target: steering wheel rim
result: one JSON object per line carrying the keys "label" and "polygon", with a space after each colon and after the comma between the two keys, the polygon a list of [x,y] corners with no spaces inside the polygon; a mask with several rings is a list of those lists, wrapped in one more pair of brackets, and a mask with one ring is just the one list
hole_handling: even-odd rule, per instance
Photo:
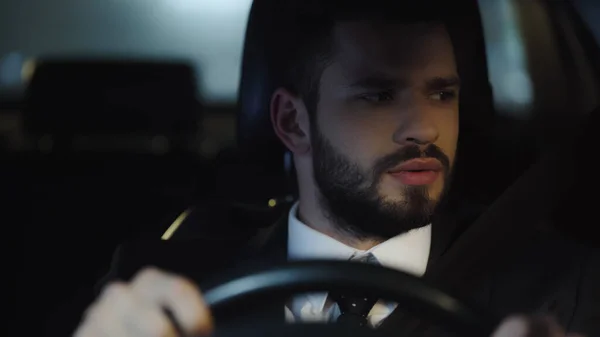
{"label": "steering wheel rim", "polygon": [[458,332],[474,336],[490,336],[499,321],[483,310],[467,305],[448,294],[431,285],[421,278],[403,272],[369,264],[335,261],[311,261],[309,262],[293,262],[256,270],[250,274],[238,275],[216,282],[216,286],[205,289],[204,296],[206,302],[216,315],[233,307],[244,308],[252,304],[256,297],[275,296],[286,298],[298,293],[336,290],[350,292],[359,292],[391,300],[431,321]]}

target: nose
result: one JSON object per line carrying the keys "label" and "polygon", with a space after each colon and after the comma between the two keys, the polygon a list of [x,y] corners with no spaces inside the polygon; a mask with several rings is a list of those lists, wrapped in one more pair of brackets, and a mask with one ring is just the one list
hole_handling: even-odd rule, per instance
{"label": "nose", "polygon": [[394,142],[400,145],[413,145],[424,146],[435,143],[439,137],[439,131],[433,115],[427,111],[428,109],[424,107],[416,107],[408,111],[404,111],[402,115],[405,117],[400,120],[398,127],[393,136]]}

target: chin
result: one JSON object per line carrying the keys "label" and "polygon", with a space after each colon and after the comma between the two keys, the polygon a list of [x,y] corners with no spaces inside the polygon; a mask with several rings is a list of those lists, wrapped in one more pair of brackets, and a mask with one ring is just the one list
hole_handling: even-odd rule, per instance
{"label": "chin", "polygon": [[379,199],[392,202],[407,202],[416,195],[419,195],[423,197],[431,200],[436,201],[441,193],[438,188],[431,187],[425,186],[407,186],[403,186],[390,188],[392,186],[380,189],[379,194]]}
{"label": "chin", "polygon": [[389,204],[394,204],[399,206],[406,207],[407,204],[418,205],[419,208],[428,205],[427,207],[435,207],[439,203],[441,192],[437,189],[422,186],[418,187],[406,187],[392,191],[383,191],[383,193],[379,193],[379,200]]}
{"label": "chin", "polygon": [[406,203],[407,199],[405,194],[400,191],[396,193],[390,193],[380,194],[380,200],[381,200],[387,203],[402,204]]}

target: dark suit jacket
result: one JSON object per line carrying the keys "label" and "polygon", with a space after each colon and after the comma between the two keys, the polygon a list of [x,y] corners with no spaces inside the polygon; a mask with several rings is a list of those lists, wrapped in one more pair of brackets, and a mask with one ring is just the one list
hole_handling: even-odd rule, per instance
{"label": "dark suit jacket", "polygon": [[[592,248],[565,240],[556,235],[539,230],[534,226],[523,226],[510,218],[517,218],[527,222],[536,221],[535,216],[529,216],[517,206],[512,205],[513,212],[498,212],[492,207],[464,232],[456,233],[457,223],[448,220],[452,216],[446,216],[434,223],[432,229],[432,245],[427,270],[424,278],[455,295],[486,308],[500,317],[514,313],[547,313],[554,316],[571,331],[584,332],[591,337],[600,336],[600,255]],[[221,232],[189,240],[157,241],[141,241],[121,245],[115,253],[110,271],[100,284],[118,279],[127,280],[143,267],[152,266],[186,276],[202,286],[225,270],[266,266],[286,261],[287,243],[287,216],[271,226],[253,232],[233,224],[219,226]],[[383,323],[382,328],[405,329],[406,316],[403,311],[397,310]],[[53,317],[48,331],[50,336],[68,335],[76,321],[71,321],[67,326],[56,327],[64,317]],[[257,312],[247,318],[255,321],[259,317],[283,319],[283,304]],[[79,303],[70,308],[71,319],[78,319],[91,298],[79,297]],[[538,212],[534,205],[530,204],[526,208]],[[521,195],[519,189],[512,194]]]}
{"label": "dark suit jacket", "polygon": [[[511,313],[547,313],[556,316],[561,324],[572,331],[585,332],[592,336],[600,336],[600,318],[598,309],[600,280],[600,266],[597,253],[587,247],[565,241],[552,235],[533,231],[519,233],[520,242],[504,246],[503,250],[483,268],[468,272],[463,286],[450,286],[443,281],[457,277],[452,270],[444,271],[445,258],[455,245],[461,245],[461,241],[449,242],[446,229],[433,225],[432,249],[425,277],[462,298],[478,303],[501,317]],[[286,261],[287,221],[283,219],[274,225],[261,230],[249,239],[243,236],[233,238],[229,235],[221,237],[216,236],[179,241],[139,242],[121,246],[115,255],[113,266],[105,281],[113,279],[129,279],[143,266],[154,266],[188,277],[202,286],[207,280],[230,268],[265,266]],[[393,328],[403,320],[405,315],[399,310],[388,318],[382,327]],[[283,306],[262,312],[268,317],[283,319]],[[480,255],[475,250],[472,255]]]}

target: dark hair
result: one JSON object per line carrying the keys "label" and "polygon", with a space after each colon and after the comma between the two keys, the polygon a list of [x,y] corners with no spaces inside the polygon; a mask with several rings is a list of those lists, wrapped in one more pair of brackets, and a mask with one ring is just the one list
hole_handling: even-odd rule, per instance
{"label": "dark hair", "polygon": [[303,98],[310,113],[314,112],[318,103],[319,83],[322,73],[331,60],[333,49],[331,34],[336,23],[345,21],[364,20],[376,20],[401,23],[434,22],[448,23],[448,1],[431,0],[274,0],[279,2],[279,6],[272,28],[276,30],[277,42],[276,52],[272,59],[276,70],[278,86],[282,86]]}

